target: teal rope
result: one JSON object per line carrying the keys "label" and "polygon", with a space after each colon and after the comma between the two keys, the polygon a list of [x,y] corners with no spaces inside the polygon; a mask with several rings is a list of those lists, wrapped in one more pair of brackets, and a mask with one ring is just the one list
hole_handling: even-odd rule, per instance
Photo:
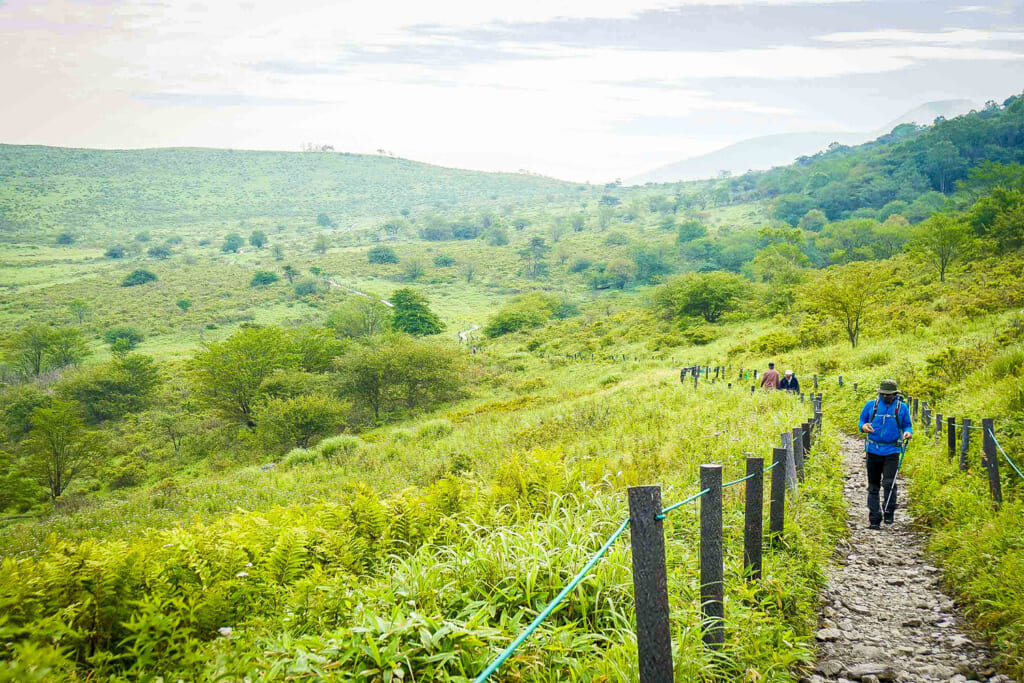
{"label": "teal rope", "polygon": [[754,477],[758,472],[754,472],[741,478],[731,481],[722,484],[722,488],[729,487],[750,479]]}
{"label": "teal rope", "polygon": [[987,430],[992,437],[993,441],[1001,453],[1017,474],[1024,480],[1024,474],[1007,454],[997,440],[993,430],[989,429]]}
{"label": "teal rope", "polygon": [[668,513],[669,513],[688,503],[693,501],[709,492],[711,488],[705,488],[697,493],[677,503],[666,508],[659,514],[655,516],[656,519],[661,520],[665,519]]}
{"label": "teal rope", "polygon": [[763,470],[765,473],[772,470],[773,469],[779,464],[781,464],[778,462],[774,462],[769,466]]}
{"label": "teal rope", "polygon": [[538,615],[522,633],[474,679],[474,683],[481,683],[490,677],[537,628],[554,610],[562,601],[586,576],[596,564],[606,553],[611,546],[625,530],[629,523],[628,517],[620,525],[599,550],[584,567],[554,599],[546,605]]}

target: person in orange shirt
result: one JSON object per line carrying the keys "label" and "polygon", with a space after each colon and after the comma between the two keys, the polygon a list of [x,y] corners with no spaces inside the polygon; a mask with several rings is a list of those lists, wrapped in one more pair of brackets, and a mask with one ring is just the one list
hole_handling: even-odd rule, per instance
{"label": "person in orange shirt", "polygon": [[780,375],[777,370],[774,369],[774,363],[770,362],[768,365],[769,369],[762,374],[761,385],[762,389],[775,390],[779,389]]}

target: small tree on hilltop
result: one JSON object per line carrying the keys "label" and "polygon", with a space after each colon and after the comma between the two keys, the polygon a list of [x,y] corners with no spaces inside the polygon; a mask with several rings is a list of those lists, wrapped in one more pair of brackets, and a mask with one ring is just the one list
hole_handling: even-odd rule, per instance
{"label": "small tree on hilltop", "polygon": [[277,282],[279,278],[276,273],[268,271],[256,271],[250,283],[250,287],[255,287],[266,286]]}
{"label": "small tree on hilltop", "polygon": [[383,246],[377,246],[368,250],[367,254],[368,262],[372,264],[395,264],[399,263],[399,259],[394,250],[389,247]]}
{"label": "small tree on hilltop", "polygon": [[292,265],[286,265],[282,267],[282,271],[290,284],[293,284],[295,276],[299,273]]}
{"label": "small tree on hilltop", "polygon": [[267,236],[265,232],[258,230],[254,230],[251,234],[249,240],[250,245],[260,249],[267,243]]}
{"label": "small tree on hilltop", "polygon": [[225,253],[237,253],[240,248],[245,245],[242,237],[235,233],[233,233],[226,236],[224,242],[221,247],[221,251]]}
{"label": "small tree on hilltop", "polygon": [[141,285],[155,281],[159,278],[153,273],[144,269],[135,269],[122,281],[121,287],[132,287]]}
{"label": "small tree on hilltop", "polygon": [[404,288],[395,292],[390,300],[393,306],[392,326],[394,330],[418,336],[423,336],[437,334],[444,330],[445,326],[438,316],[429,309],[427,298],[409,288]]}

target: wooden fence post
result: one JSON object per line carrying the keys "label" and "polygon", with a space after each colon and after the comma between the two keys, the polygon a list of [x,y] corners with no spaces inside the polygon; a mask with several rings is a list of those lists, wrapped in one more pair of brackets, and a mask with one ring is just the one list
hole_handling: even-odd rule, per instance
{"label": "wooden fence post", "polygon": [[700,468],[700,487],[709,490],[701,499],[700,520],[701,539],[700,544],[702,628],[702,641],[708,648],[719,649],[724,643],[724,592],[723,575],[724,569],[722,539],[723,524],[722,519],[722,466],[717,464],[703,464]]}
{"label": "wooden fence post", "polygon": [[757,386],[753,385],[751,387],[751,392],[753,395],[756,391],[756,387]]}
{"label": "wooden fence post", "polygon": [[983,463],[987,470],[990,492],[993,502],[994,508],[998,510],[1002,502],[1001,483],[993,429],[993,419],[986,418],[982,420],[983,432]]}
{"label": "wooden fence post", "polygon": [[792,444],[796,477],[798,482],[804,482],[804,433],[802,428],[797,427],[792,429]]}
{"label": "wooden fence post", "polygon": [[857,393],[858,389],[858,384],[856,381],[853,385],[853,392],[856,393]]}
{"label": "wooden fence post", "polygon": [[746,457],[746,474],[751,477],[745,484],[744,566],[745,573],[748,573],[754,581],[761,579],[762,561],[763,523],[763,458],[757,457]]}
{"label": "wooden fence post", "polygon": [[769,529],[770,534],[774,537],[779,537],[783,534],[784,528],[785,495],[786,479],[786,469],[785,465],[786,455],[786,448],[773,448],[773,464],[770,487],[771,491]]}
{"label": "wooden fence post", "polygon": [[969,469],[969,461],[968,459],[970,443],[970,439],[971,419],[963,417],[962,422],[963,426],[961,430],[961,446],[959,466],[961,470],[966,471]]}
{"label": "wooden fence post", "polygon": [[844,376],[840,375],[838,377],[838,385],[840,388],[843,387],[843,377]]}
{"label": "wooden fence post", "polygon": [[915,420],[917,418],[919,406],[919,399],[915,397],[912,400],[913,407],[912,408],[912,416]]}
{"label": "wooden fence post", "polygon": [[732,383],[728,383],[727,388],[730,389],[732,388]]}
{"label": "wooden fence post", "polygon": [[693,381],[695,391],[698,387],[698,380],[699,378],[697,374],[694,374]]}
{"label": "wooden fence post", "polygon": [[786,451],[786,460],[785,464],[786,470],[786,479],[787,487],[793,491],[797,491],[797,476],[795,462],[795,451],[792,433],[787,431],[781,434],[781,442]]}
{"label": "wooden fence post", "polygon": [[815,373],[813,376],[813,387],[816,391],[818,388],[818,377]]}
{"label": "wooden fence post", "polygon": [[804,422],[801,426],[802,432],[803,454],[805,459],[809,456],[812,445],[812,422]]}
{"label": "wooden fence post", "polygon": [[656,517],[662,512],[660,486],[638,486],[628,488],[633,574],[639,669],[639,678],[642,683],[673,683],[673,674],[663,522]]}
{"label": "wooden fence post", "polygon": [[942,413],[937,413],[935,423],[935,433],[934,435],[936,439],[941,438],[944,423],[943,422],[943,417]]}

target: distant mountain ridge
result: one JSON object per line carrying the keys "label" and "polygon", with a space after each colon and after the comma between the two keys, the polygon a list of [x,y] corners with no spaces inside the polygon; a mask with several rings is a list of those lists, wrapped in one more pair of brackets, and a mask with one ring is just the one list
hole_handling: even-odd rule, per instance
{"label": "distant mountain ridge", "polygon": [[929,102],[913,109],[872,131],[818,131],[786,133],[756,137],[741,141],[712,152],[662,166],[625,180],[626,185],[640,185],[651,182],[662,183],[713,178],[723,171],[737,174],[752,170],[762,170],[792,163],[797,157],[815,154],[834,142],[846,145],[861,144],[888,133],[897,125],[914,122],[929,125],[939,116],[950,118],[967,112],[976,107],[976,103],[964,98]]}

